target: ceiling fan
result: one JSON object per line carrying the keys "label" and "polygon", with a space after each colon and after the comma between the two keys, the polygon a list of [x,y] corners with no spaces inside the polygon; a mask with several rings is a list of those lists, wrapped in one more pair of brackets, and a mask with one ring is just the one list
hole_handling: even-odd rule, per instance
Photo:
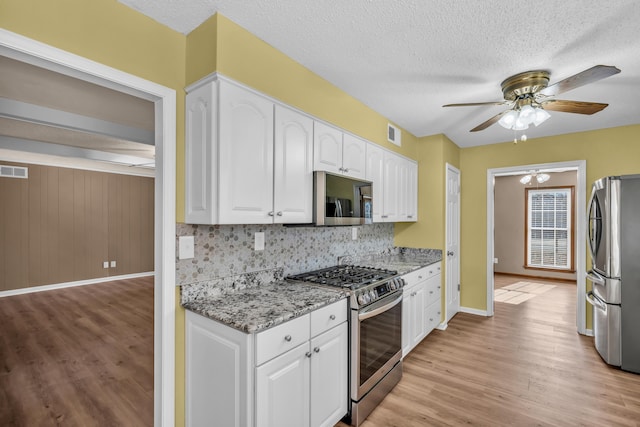
{"label": "ceiling fan", "polygon": [[442,107],[476,106],[491,105],[508,105],[510,108],[494,116],[472,129],[471,132],[477,132],[485,129],[497,122],[507,129],[522,130],[527,129],[530,124],[538,125],[548,118],[549,114],[545,110],[591,115],[605,108],[609,104],[601,103],[553,99],[554,96],[619,73],[620,69],[614,66],[597,65],[549,86],[548,84],[550,75],[548,71],[538,70],[523,72],[507,78],[501,84],[504,101],[469,103],[447,104]]}

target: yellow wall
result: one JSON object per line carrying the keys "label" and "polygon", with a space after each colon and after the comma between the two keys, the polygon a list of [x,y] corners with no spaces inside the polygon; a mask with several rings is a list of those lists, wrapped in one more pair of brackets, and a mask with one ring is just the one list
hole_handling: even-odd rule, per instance
{"label": "yellow wall", "polygon": [[[535,139],[520,144],[505,143],[461,149],[460,153],[461,181],[461,305],[482,310],[487,309],[486,292],[486,270],[487,251],[486,226],[487,222],[486,211],[486,178],[488,169],[512,166],[579,160],[587,160],[587,185],[603,176],[636,173],[640,173],[640,125],[630,126]],[[591,324],[588,318],[587,327]]]}

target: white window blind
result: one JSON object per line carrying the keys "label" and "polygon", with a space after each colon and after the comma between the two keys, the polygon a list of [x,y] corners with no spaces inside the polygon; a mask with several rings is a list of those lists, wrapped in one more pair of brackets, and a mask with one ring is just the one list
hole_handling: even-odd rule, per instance
{"label": "white window blind", "polygon": [[560,189],[529,189],[528,194],[528,213],[527,265],[533,267],[563,269],[571,269],[571,234],[572,221],[571,214],[572,192],[570,188],[562,188]]}

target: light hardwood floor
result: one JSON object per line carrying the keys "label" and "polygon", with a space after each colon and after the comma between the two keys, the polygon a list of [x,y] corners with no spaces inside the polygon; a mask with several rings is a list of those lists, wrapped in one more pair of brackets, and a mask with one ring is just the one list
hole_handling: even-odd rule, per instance
{"label": "light hardwood floor", "polygon": [[[640,426],[640,376],[607,366],[595,351],[592,338],[577,335],[575,324],[575,285],[559,282],[542,282],[557,286],[550,291],[517,305],[496,303],[494,317],[489,318],[460,313],[453,318],[445,331],[435,330],[405,358],[403,379],[365,421],[361,427],[472,426]],[[533,281],[514,276],[510,281],[497,283],[496,287],[523,280]]]}
{"label": "light hardwood floor", "polygon": [[0,426],[153,426],[153,277],[134,279],[0,298]]}

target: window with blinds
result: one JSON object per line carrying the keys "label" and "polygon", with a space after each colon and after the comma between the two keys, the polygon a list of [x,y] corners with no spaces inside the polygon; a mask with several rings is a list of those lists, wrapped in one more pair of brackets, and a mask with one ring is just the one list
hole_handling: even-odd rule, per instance
{"label": "window with blinds", "polygon": [[525,211],[527,216],[526,221],[527,226],[526,241],[526,267],[535,268],[573,270],[572,254],[573,250],[572,210],[573,200],[573,186],[564,188],[526,189],[526,198],[527,206]]}

